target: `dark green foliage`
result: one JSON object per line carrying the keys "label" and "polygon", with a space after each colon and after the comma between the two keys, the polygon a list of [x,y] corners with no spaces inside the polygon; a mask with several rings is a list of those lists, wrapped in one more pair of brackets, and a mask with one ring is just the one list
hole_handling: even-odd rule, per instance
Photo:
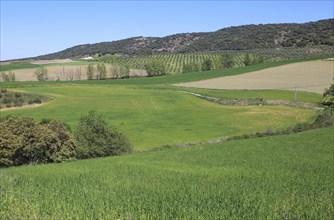
{"label": "dark green foliage", "polygon": [[34,71],[34,75],[37,77],[38,81],[44,81],[48,80],[48,72],[46,68],[44,67],[40,67],[38,68]]}
{"label": "dark green foliage", "polygon": [[165,64],[162,62],[158,60],[154,60],[145,65],[145,69],[149,77],[150,76],[156,76],[165,75],[166,73]]}
{"label": "dark green foliage", "polygon": [[328,89],[327,88],[323,94],[322,104],[333,108],[334,106],[334,84],[332,84]]}
{"label": "dark green foliage", "polygon": [[192,63],[184,64],[183,67],[182,73],[195,72],[201,71],[202,70],[201,65],[201,63],[194,62],[190,62]]}
{"label": "dark green foliage", "polygon": [[31,118],[10,118],[0,121],[0,166],[22,165],[32,163],[45,163],[60,162],[74,158],[75,154],[76,145],[74,136],[70,133],[63,123],[52,119],[46,122],[38,124]]}
{"label": "dark green foliage", "polygon": [[221,59],[223,69],[224,68],[232,68],[234,65],[234,59],[232,55],[230,54],[224,54]]}
{"label": "dark green foliage", "polygon": [[90,111],[88,115],[82,117],[77,128],[77,139],[80,146],[78,147],[77,154],[78,158],[86,158],[108,156],[120,155],[126,153],[131,152],[132,148],[127,138],[120,132],[114,127],[107,124],[103,117],[95,111]]}
{"label": "dark green foliage", "polygon": [[211,59],[207,59],[203,61],[202,66],[202,70],[205,71],[212,70],[213,68],[213,61]]}

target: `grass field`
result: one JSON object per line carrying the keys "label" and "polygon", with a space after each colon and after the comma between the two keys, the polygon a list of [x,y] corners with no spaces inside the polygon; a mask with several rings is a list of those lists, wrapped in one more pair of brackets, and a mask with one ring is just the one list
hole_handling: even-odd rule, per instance
{"label": "grass field", "polygon": [[23,69],[36,68],[41,66],[37,64],[33,64],[29,62],[13,62],[9,64],[1,64],[0,67],[0,71],[7,71],[21,69]]}
{"label": "grass field", "polygon": [[236,106],[220,105],[176,90],[185,90],[215,97],[235,99],[260,98],[275,100],[296,100],[318,104],[322,96],[316,93],[270,90],[219,90],[177,87],[169,84],[193,81],[221,76],[235,75],[294,62],[297,60],[263,64],[217,71],[213,71],[149,78],[60,82],[13,82],[0,84],[10,90],[48,96],[52,99],[39,107],[11,109],[1,112],[1,117],[9,115],[34,117],[37,121],[46,118],[55,118],[67,123],[74,129],[80,117],[94,109],[105,117],[108,122],[118,127],[130,140],[136,152],[125,156],[84,160],[60,164],[32,165],[12,168],[0,169],[0,219],[181,219],[331,219],[334,210],[333,203],[333,185],[334,161],[332,148],[334,127],[295,134],[200,145],[196,147],[174,147],[158,151],[153,147],[160,146],[212,140],[222,137],[261,132],[267,129],[284,129],[300,122],[312,122],[318,111],[307,109],[278,106]]}
{"label": "grass field", "polygon": [[332,219],[333,209],[333,127],[290,135],[227,142],[198,147],[134,154],[120,157],[86,160],[69,163],[19,167],[0,170],[0,219],[7,219],[200,219]]}
{"label": "grass field", "polygon": [[[135,87],[96,85],[81,85],[67,86],[29,87],[15,91],[23,91],[43,95],[50,96],[54,99],[47,104],[34,108],[25,108],[5,111],[1,113],[3,117],[10,114],[16,116],[29,116],[40,120],[44,118],[55,118],[68,123],[74,128],[78,123],[80,117],[95,109],[104,116],[109,122],[118,127],[129,137],[136,150],[143,150],[158,146],[170,144],[179,144],[189,142],[205,141],[222,137],[260,131],[270,128],[275,129],[282,129],[299,122],[311,121],[315,114],[313,110],[284,107],[260,106],[223,106],[200,99],[191,95],[169,90],[146,89],[139,87]],[[247,92],[236,92],[235,96],[242,94]]]}

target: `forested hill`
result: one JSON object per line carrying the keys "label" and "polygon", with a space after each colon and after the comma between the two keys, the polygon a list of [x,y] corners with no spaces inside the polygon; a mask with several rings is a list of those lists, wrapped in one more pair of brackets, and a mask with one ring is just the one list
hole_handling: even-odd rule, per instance
{"label": "forested hill", "polygon": [[81,45],[72,47],[59,52],[36,57],[36,59],[47,59],[78,58],[99,53],[104,54],[142,55],[162,53],[177,53],[200,52],[227,50],[243,50],[267,48],[294,47],[301,47],[317,45],[329,45],[334,46],[334,19],[327,19],[314,22],[299,24],[283,24],[247,25],[224,28],[214,32],[198,33],[185,33],[172,35],[160,38],[156,37],[136,37],[115,41]]}

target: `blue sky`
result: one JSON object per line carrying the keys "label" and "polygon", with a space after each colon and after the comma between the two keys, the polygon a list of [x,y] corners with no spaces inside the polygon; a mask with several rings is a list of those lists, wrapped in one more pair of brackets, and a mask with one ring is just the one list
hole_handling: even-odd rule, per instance
{"label": "blue sky", "polygon": [[1,0],[1,60],[13,59],[40,55],[59,51],[75,45],[117,40],[135,36],[155,36],[159,37],[177,33],[214,31],[226,27],[247,24],[284,23],[300,23],[329,18],[333,18],[333,1],[221,1],[12,1]]}

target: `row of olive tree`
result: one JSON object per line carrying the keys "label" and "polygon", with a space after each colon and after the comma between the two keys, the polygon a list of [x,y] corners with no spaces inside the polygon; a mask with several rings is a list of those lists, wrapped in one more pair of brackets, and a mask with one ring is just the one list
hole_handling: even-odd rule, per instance
{"label": "row of olive tree", "polygon": [[224,55],[217,57],[213,58],[209,58],[205,59],[202,63],[198,62],[193,62],[186,64],[183,65],[183,68],[182,73],[195,72],[213,70],[218,70],[227,68],[231,68],[233,67],[235,63],[234,58],[232,55],[228,54],[224,54]]}
{"label": "row of olive tree", "polygon": [[259,64],[264,62],[264,57],[260,55],[249,54],[247,53],[244,58],[244,61],[243,62],[245,66],[247,66]]}
{"label": "row of olive tree", "polygon": [[120,155],[126,153],[131,152],[132,148],[126,136],[115,127],[109,125],[103,118],[103,117],[94,111],[90,111],[88,115],[82,117],[74,135],[71,131],[70,127],[63,123],[53,119],[43,119],[40,123],[36,123],[34,119],[25,117],[21,118],[5,118],[0,121],[0,167],[4,167],[36,163],[49,163],[66,161],[70,160],[96,157]]}

